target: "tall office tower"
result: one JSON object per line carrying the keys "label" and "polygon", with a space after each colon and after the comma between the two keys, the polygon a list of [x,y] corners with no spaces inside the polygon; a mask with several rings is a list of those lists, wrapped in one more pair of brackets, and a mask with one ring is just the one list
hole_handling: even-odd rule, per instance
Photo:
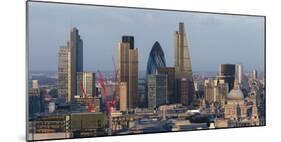
{"label": "tall office tower", "polygon": [[32,80],[31,83],[32,83],[30,88],[28,90],[28,94],[29,110],[28,108],[29,114],[29,118],[31,118],[35,116],[35,114],[41,111],[41,105],[40,94],[40,90],[38,80]]}
{"label": "tall office tower", "polygon": [[242,64],[236,64],[235,70],[236,69],[235,75],[235,79],[236,79],[239,85],[242,85],[243,75],[243,68]]}
{"label": "tall office tower", "polygon": [[257,80],[257,71],[254,69],[252,72],[252,80]]}
{"label": "tall office tower", "polygon": [[147,64],[147,68],[146,75],[155,74],[156,74],[160,66],[161,67],[166,67],[166,62],[164,53],[158,41],[156,41],[152,47],[151,51],[150,52]]}
{"label": "tall office tower", "polygon": [[119,100],[120,98],[119,102],[120,106],[120,111],[126,111],[128,107],[127,104],[127,83],[125,82],[120,82],[119,87],[120,87],[119,90],[120,92],[119,97],[120,95]]}
{"label": "tall office tower", "polygon": [[76,95],[77,91],[77,81],[76,73],[79,72],[83,72],[83,42],[81,38],[80,37],[78,29],[74,27],[74,28],[71,29],[70,33],[70,37],[68,42],[67,45],[68,46],[70,55],[69,54],[68,71],[68,96],[67,101],[68,103],[72,101],[70,100]]}
{"label": "tall office tower", "polygon": [[132,36],[122,36],[122,43],[129,43],[129,47],[130,49],[134,49],[134,37]]}
{"label": "tall office tower", "polygon": [[128,109],[130,109],[138,107],[138,96],[137,92],[138,88],[138,49],[134,47],[133,42],[134,44],[134,40],[133,36],[123,36],[122,39],[122,43],[121,41],[118,45],[118,58],[119,76],[120,82],[126,82],[127,84],[127,99]]}
{"label": "tall office tower", "polygon": [[159,107],[159,106],[167,103],[168,84],[167,79],[167,75],[163,74],[151,74],[153,75],[148,75],[148,80],[147,84],[148,88],[148,108],[152,108]]}
{"label": "tall office tower", "polygon": [[[187,89],[189,91],[188,94],[190,97],[189,103],[190,105],[195,97],[194,92],[194,84],[192,74],[192,68],[191,64],[190,55],[188,47],[187,38],[186,33],[184,27],[184,23],[180,22],[182,23],[179,23],[179,31],[176,31],[174,34],[174,55],[175,73],[175,77],[176,79],[179,83],[176,84],[179,84],[181,88],[185,86],[180,85],[180,81],[181,83],[184,78],[188,83],[185,84],[189,84]],[[179,90],[178,86],[177,85],[177,90]]]}
{"label": "tall office tower", "polygon": [[233,90],[235,78],[235,64],[220,64],[219,73],[218,78],[217,76],[218,80],[223,80],[227,83],[228,83],[229,92],[232,88]]}
{"label": "tall office tower", "polygon": [[61,46],[59,49],[58,56],[58,94],[59,98],[62,98],[63,100],[67,100],[68,96],[68,76],[69,70],[68,72],[69,66],[68,68],[69,60],[69,48],[65,46]]}
{"label": "tall office tower", "polygon": [[[95,95],[95,89],[96,91],[95,82],[95,73],[91,72],[77,72],[77,96],[79,96],[81,98],[85,98],[87,96],[88,97],[94,97]],[[83,94],[83,90],[85,92],[86,96],[84,96]]]}
{"label": "tall office tower", "polygon": [[176,103],[177,98],[175,97],[177,97],[175,93],[175,68],[173,67],[159,67],[158,72],[160,74],[166,74],[168,79],[167,82],[168,80],[168,102],[166,103],[171,104]]}

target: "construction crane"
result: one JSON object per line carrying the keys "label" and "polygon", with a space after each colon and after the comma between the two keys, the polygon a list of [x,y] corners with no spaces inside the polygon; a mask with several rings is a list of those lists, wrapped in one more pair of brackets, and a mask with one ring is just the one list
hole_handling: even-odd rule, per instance
{"label": "construction crane", "polygon": [[[107,90],[105,83],[105,80],[102,73],[98,70],[98,75],[101,86],[103,91],[103,95],[104,101],[106,105],[107,113],[111,113],[113,108],[117,103],[116,98],[120,97],[119,96],[119,78],[118,73],[119,71],[115,63],[114,57],[112,55],[112,60],[114,67],[114,76],[111,80],[115,82],[115,88],[113,92],[113,95],[111,100],[109,100],[109,98]],[[88,98],[87,94],[83,86],[83,81],[81,79],[77,78],[79,81],[80,88],[82,92],[84,98],[86,99],[87,109],[88,112],[92,112],[94,110],[94,106],[93,103],[90,98]]]}
{"label": "construction crane", "polygon": [[87,110],[88,112],[92,112],[94,109],[94,107],[91,100],[89,99],[83,86],[83,83],[81,79],[79,79],[80,88],[82,92],[83,96],[83,98],[86,98]]}
{"label": "construction crane", "polygon": [[112,60],[114,67],[114,77],[111,78],[111,79],[115,84],[115,88],[113,92],[113,95],[111,100],[109,100],[109,98],[106,86],[105,85],[105,80],[103,75],[98,69],[98,73],[100,84],[102,88],[104,97],[104,101],[106,105],[107,113],[109,113],[109,115],[112,111],[113,107],[115,107],[117,103],[116,98],[120,97],[119,96],[119,80],[118,73],[119,71],[115,63],[114,57],[112,55]]}

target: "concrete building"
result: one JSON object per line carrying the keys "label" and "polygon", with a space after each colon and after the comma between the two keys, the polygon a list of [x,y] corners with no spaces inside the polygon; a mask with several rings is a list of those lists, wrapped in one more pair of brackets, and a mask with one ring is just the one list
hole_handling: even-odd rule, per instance
{"label": "concrete building", "polygon": [[167,75],[163,74],[151,74],[153,75],[148,75],[147,83],[148,93],[148,108],[152,108],[159,107],[159,106],[167,103],[168,97],[168,80]]}
{"label": "concrete building", "polygon": [[84,112],[89,111],[88,106],[90,102],[92,104],[92,108],[91,112],[99,112],[101,111],[101,107],[100,107],[101,105],[100,98],[96,97],[97,96],[93,97],[92,96],[87,98],[81,98],[77,96],[77,98],[74,98],[72,102],[71,107],[72,111],[80,112]]}
{"label": "concrete building", "polygon": [[205,80],[204,85],[204,98],[206,103],[211,104],[217,103],[221,106],[225,106],[224,105],[226,101],[226,97],[229,91],[228,88],[228,84],[223,81],[225,80],[220,80],[214,79],[216,80],[207,79],[209,80]]}
{"label": "concrete building", "polygon": [[244,96],[241,90],[237,88],[235,88],[231,90],[227,97],[227,102],[225,106],[224,117],[227,119],[233,120],[237,120],[243,118],[245,118],[247,115],[247,110],[246,106],[244,102]]}
{"label": "concrete building", "polygon": [[68,81],[69,66],[68,68],[69,60],[69,54],[70,56],[69,50],[70,52],[69,47],[63,46],[62,45],[59,49],[58,56],[58,96],[61,98],[65,100],[67,100],[68,94]]}
{"label": "concrete building", "polygon": [[241,84],[242,86],[243,74],[243,68],[242,64],[236,64],[235,69],[235,78],[240,86]]}
{"label": "concrete building", "polygon": [[126,82],[127,84],[127,99],[128,109],[132,109],[138,107],[138,100],[139,100],[137,92],[138,82],[138,49],[133,47],[133,36],[123,36],[122,39],[122,43],[121,41],[118,45],[118,61],[119,73],[119,77],[121,82]]}
{"label": "concrete building", "polygon": [[[94,97],[96,95],[95,78],[95,73],[91,72],[77,72],[77,96],[79,96],[83,98],[88,97]],[[83,95],[83,90],[84,92],[86,96]]]}
{"label": "concrete building", "polygon": [[105,119],[104,114],[99,112],[95,113],[91,113],[86,112],[82,113],[71,113],[70,116],[70,120],[71,130],[73,134],[73,138],[87,137],[100,136],[104,136],[105,134]]}
{"label": "concrete building", "polygon": [[[243,123],[248,122],[244,125],[248,125],[252,126],[255,125],[259,125],[259,121],[257,108],[255,104],[255,101],[252,101],[252,103],[246,103],[245,100],[243,93],[240,88],[238,84],[238,81],[235,81],[235,83],[234,87],[229,93],[227,96],[227,102],[224,108],[224,118],[227,119],[232,122],[236,122],[231,124],[232,125],[236,126],[236,125],[240,126]],[[250,98],[251,101],[251,99],[253,100],[255,98]]]}
{"label": "concrete building", "polygon": [[70,133],[70,118],[68,115],[62,114],[40,114],[42,115],[38,115],[38,116],[34,121],[30,121],[28,124],[29,132],[27,138],[29,140],[40,140],[53,139],[66,138],[70,138],[71,134]]}

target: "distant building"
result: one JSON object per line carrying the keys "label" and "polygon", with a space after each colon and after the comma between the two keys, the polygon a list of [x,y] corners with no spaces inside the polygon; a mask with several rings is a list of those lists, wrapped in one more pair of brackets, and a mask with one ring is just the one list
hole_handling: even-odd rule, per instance
{"label": "distant building", "polygon": [[242,86],[243,74],[243,68],[242,64],[236,64],[235,70],[236,68],[235,74],[235,78],[240,86],[241,84]]}
{"label": "distant building", "polygon": [[212,80],[208,79],[210,80],[205,80],[204,85],[204,98],[206,103],[211,104],[217,103],[221,106],[225,106],[224,105],[226,101],[226,97],[229,91],[228,90],[228,84],[223,81],[225,80],[220,80],[214,79],[216,80]]}
{"label": "distant building", "polygon": [[39,85],[38,80],[32,80],[31,88],[29,88],[28,93],[28,101],[29,105],[28,110],[29,114],[29,118],[31,118],[35,117],[35,114],[41,112],[41,98]]}
{"label": "distant building", "polygon": [[175,68],[173,67],[159,67],[158,71],[160,75],[161,74],[166,74],[168,78],[168,104],[172,104],[177,103],[177,95],[175,93]]}
{"label": "distant building", "polygon": [[[193,100],[194,98],[195,100],[194,87],[192,72],[192,69],[190,55],[188,46],[187,37],[184,27],[184,23],[180,22],[182,23],[179,23],[179,30],[174,33],[174,53],[175,71],[175,77],[180,83],[182,78],[185,78],[190,85],[185,87],[191,87],[184,89],[190,91],[186,94],[190,95],[189,105],[190,104],[191,104]],[[179,86],[183,89],[184,86],[182,85]],[[176,86],[176,90],[179,90],[178,86]]]}
{"label": "distant building", "polygon": [[32,80],[32,89],[39,89],[39,81],[37,80]]}
{"label": "distant building", "polygon": [[[95,78],[95,73],[91,72],[77,72],[77,96],[79,96],[83,98],[88,97],[94,97],[96,95]],[[84,92],[86,96],[83,95],[83,90]]]}
{"label": "distant building", "polygon": [[258,74],[256,70],[254,69],[252,72],[252,80],[257,80],[257,74]]}
{"label": "distant building", "polygon": [[64,114],[51,114],[45,115],[47,114],[41,114],[43,115],[39,115],[36,120],[32,124],[35,129],[35,133],[52,133],[65,132],[71,129],[69,128],[71,127],[66,127],[67,121],[68,119],[69,121],[69,116],[68,116]]}
{"label": "distant building", "polygon": [[243,93],[240,88],[238,84],[238,81],[235,81],[234,88],[228,93],[227,98],[227,102],[224,108],[224,118],[228,120],[228,127],[248,126],[260,125],[259,124],[258,111],[254,101],[251,103],[246,103],[245,100]]}
{"label": "distant building", "polygon": [[118,61],[119,73],[119,77],[121,82],[126,82],[127,84],[127,99],[128,109],[132,109],[138,107],[138,104],[139,100],[137,92],[138,82],[138,49],[136,48],[134,48],[134,37],[132,36],[123,36],[122,39],[122,43],[121,41],[118,45]]}
{"label": "distant building", "polygon": [[167,103],[168,87],[168,82],[167,75],[163,74],[155,74],[151,75],[148,75],[147,83],[148,93],[148,107],[150,108],[154,108]]}
{"label": "distant building", "polygon": [[229,90],[233,89],[235,77],[235,72],[236,72],[235,68],[235,64],[220,64],[219,71],[218,80],[224,80],[227,84],[228,82],[228,86]]}
{"label": "distant building", "polygon": [[65,46],[61,46],[59,49],[58,56],[58,96],[63,99],[66,100],[68,96],[68,76],[69,70],[68,66],[70,57],[69,56],[69,48]]}
{"label": "distant building", "polygon": [[89,109],[88,109],[90,102],[92,108],[91,112],[99,112],[102,110],[100,108],[101,104],[100,99],[97,97],[96,96],[94,97],[90,96],[92,97],[84,98],[74,98],[72,102],[71,107],[72,111],[79,112],[88,112]]}

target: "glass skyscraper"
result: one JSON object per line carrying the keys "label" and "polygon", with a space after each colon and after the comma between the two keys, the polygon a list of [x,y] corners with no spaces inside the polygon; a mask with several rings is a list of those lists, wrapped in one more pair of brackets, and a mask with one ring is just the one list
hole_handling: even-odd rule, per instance
{"label": "glass skyscraper", "polygon": [[158,41],[156,41],[153,46],[150,52],[147,64],[147,68],[146,75],[155,74],[158,72],[158,68],[161,67],[166,67],[166,62],[164,53]]}

